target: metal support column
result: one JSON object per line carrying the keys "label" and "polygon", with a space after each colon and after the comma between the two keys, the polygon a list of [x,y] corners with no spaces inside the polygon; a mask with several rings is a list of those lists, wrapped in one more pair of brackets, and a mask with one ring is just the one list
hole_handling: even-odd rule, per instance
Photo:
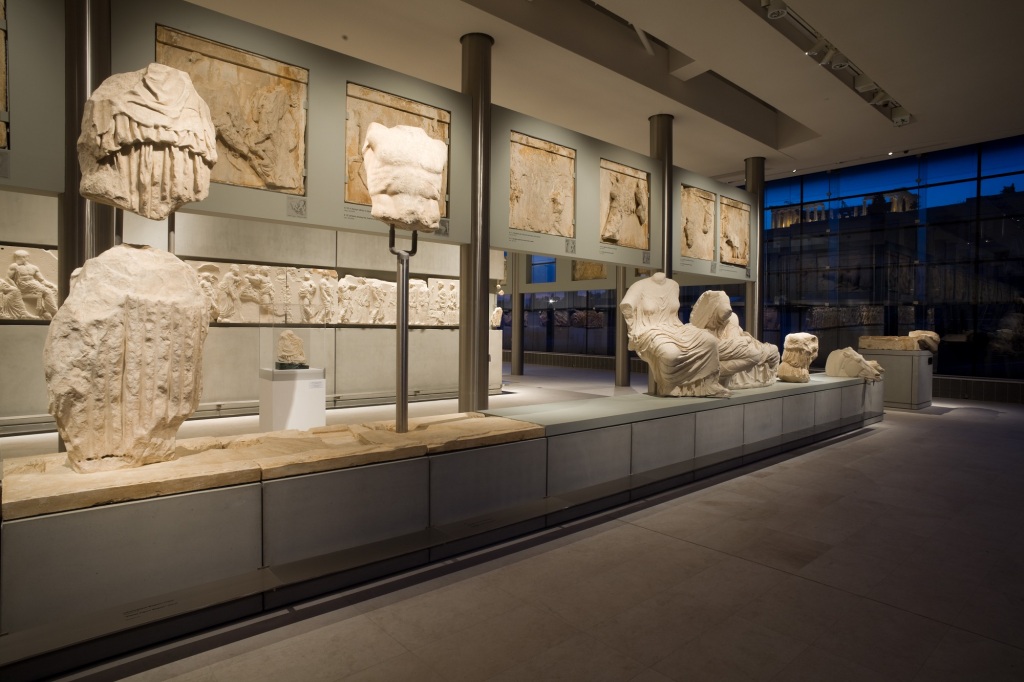
{"label": "metal support column", "polygon": [[[631,376],[629,359],[627,327],[623,315],[616,304],[615,356],[615,386],[630,387]],[[622,301],[626,293],[626,274],[627,268],[623,266],[616,266],[616,302]]]}
{"label": "metal support column", "polygon": [[471,201],[470,242],[460,248],[460,313],[459,348],[460,352],[458,409],[463,412],[483,410],[488,406],[489,306],[489,183],[491,108],[491,51],[494,41],[490,36],[478,33],[462,35],[462,92],[471,98]]}
{"label": "metal support column", "polygon": [[673,116],[668,114],[657,114],[649,118],[650,130],[650,155],[658,161],[662,172],[661,203],[661,222],[660,226],[663,248],[661,261],[658,269],[665,273],[667,277],[672,278],[672,260],[673,250],[672,246],[671,213],[673,183],[672,179],[673,159],[673,137],[672,130]]}
{"label": "metal support column", "polygon": [[409,259],[417,253],[417,231],[412,231],[412,244],[409,252],[395,248],[395,226],[391,224],[389,232],[389,251],[397,257],[396,296],[396,413],[395,425],[397,433],[406,433],[408,429],[408,329]]}
{"label": "metal support column", "polygon": [[512,301],[511,318],[511,374],[519,376],[524,375],[524,343],[523,339],[524,325],[524,300],[521,288],[522,272],[522,260],[525,256],[521,254],[509,252],[508,256],[507,269],[507,283]]}
{"label": "metal support column", "polygon": [[69,292],[71,273],[88,259],[96,256],[114,245],[114,208],[83,199],[78,192],[81,179],[78,161],[77,147],[84,105],[89,96],[111,72],[110,0],[65,0],[65,169],[64,190],[60,204],[60,218],[58,230],[58,300],[63,303]]}
{"label": "metal support column", "polygon": [[745,330],[757,339],[763,341],[763,321],[762,317],[764,272],[764,256],[763,221],[765,201],[765,157],[750,157],[745,160],[745,189],[754,196],[754,203],[751,209],[754,216],[754,238],[749,251],[754,260],[755,278],[745,285]]}
{"label": "metal support column", "polygon": [[[672,130],[673,116],[668,114],[657,114],[649,118],[650,132],[650,155],[658,161],[661,169],[661,230],[663,248],[661,261],[658,269],[668,277],[672,278],[672,249],[671,212],[673,183],[672,179],[673,159],[673,141]],[[648,373],[648,392],[653,395],[657,393],[657,388],[653,373]]]}

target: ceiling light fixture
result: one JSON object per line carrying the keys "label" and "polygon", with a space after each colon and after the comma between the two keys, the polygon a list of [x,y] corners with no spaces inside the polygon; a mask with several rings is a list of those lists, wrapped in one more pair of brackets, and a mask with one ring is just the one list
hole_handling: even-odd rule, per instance
{"label": "ceiling light fixture", "polygon": [[878,89],[877,85],[871,78],[864,74],[859,74],[855,76],[854,83],[854,89],[860,93],[866,93]]}
{"label": "ceiling light fixture", "polygon": [[820,66],[828,66],[832,58],[837,54],[837,49],[833,46],[829,45],[827,49],[824,54],[819,61]]}
{"label": "ceiling light fixture", "polygon": [[833,57],[830,63],[831,68],[834,70],[840,70],[848,68],[850,65],[850,61],[844,54],[837,52]]}
{"label": "ceiling light fixture", "polygon": [[766,17],[772,21],[781,19],[789,14],[789,9],[784,3],[777,0],[762,0],[762,5],[766,10]]}
{"label": "ceiling light fixture", "polygon": [[893,104],[893,98],[888,93],[883,90],[879,90],[870,101],[869,104],[880,107],[886,107]]}
{"label": "ceiling light fixture", "polygon": [[804,54],[808,56],[813,56],[817,55],[823,51],[828,44],[827,40],[823,37],[819,37],[813,46],[808,49]]}
{"label": "ceiling light fixture", "polygon": [[896,105],[890,112],[893,124],[897,127],[901,127],[910,123],[911,121],[911,115],[904,107]]}

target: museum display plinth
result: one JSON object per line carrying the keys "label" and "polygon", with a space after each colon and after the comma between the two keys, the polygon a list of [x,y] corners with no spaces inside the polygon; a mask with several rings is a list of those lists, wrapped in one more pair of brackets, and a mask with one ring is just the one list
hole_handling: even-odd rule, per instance
{"label": "museum display plinth", "polygon": [[274,431],[286,429],[308,429],[326,425],[326,377],[324,368],[292,369],[272,369],[260,368],[259,423],[260,431]]}
{"label": "museum display plinth", "polygon": [[730,399],[666,398],[635,394],[410,420],[408,433],[395,433],[390,422],[177,441],[178,460],[113,472],[77,475],[65,466],[65,455],[21,458],[5,462],[0,549],[0,665],[6,679],[19,679],[19,670],[38,670],[38,659],[56,651],[73,665],[95,660],[96,652],[124,651],[433,562],[633,500],[856,429],[881,419],[882,383],[813,374],[808,384],[783,384],[735,392]]}
{"label": "museum display plinth", "polygon": [[889,407],[911,409],[922,409],[930,406],[932,402],[932,387],[934,362],[932,352],[925,350],[861,350],[864,359],[877,361],[884,368],[884,406]]}

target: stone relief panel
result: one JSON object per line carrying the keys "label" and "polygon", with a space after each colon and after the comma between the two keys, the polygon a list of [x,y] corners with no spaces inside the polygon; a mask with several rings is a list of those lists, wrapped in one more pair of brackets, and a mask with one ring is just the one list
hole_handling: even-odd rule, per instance
{"label": "stone relief panel", "polygon": [[[448,144],[451,115],[448,111],[353,83],[348,83],[346,94],[346,173],[345,202],[370,206],[371,202],[362,151],[370,123],[376,123],[390,128],[400,125],[420,128],[431,138]],[[445,165],[442,175],[439,206],[441,217],[447,217],[448,164]]]}
{"label": "stone relief panel", "polygon": [[602,280],[609,278],[607,264],[598,262],[577,260],[573,260],[571,273],[572,281]]}
{"label": "stone relief panel", "polygon": [[722,263],[744,267],[749,266],[750,208],[749,204],[722,196],[721,201],[721,220],[720,259]]}
{"label": "stone relief panel", "polygon": [[[196,272],[210,312],[210,320],[222,323],[298,324],[395,325],[397,316],[397,295],[395,282],[347,274],[341,278],[333,268],[307,268],[197,261],[186,261]],[[411,279],[409,286],[409,324],[419,326],[457,326],[459,322],[459,300],[458,281],[445,279]]]}
{"label": "stone relief panel", "polygon": [[217,132],[218,163],[213,168],[211,180],[219,183],[304,195],[306,106],[309,70],[280,62],[229,46],[163,26],[157,26],[156,60],[187,72],[191,77],[196,89],[209,106]]}
{"label": "stone relief panel", "polygon": [[450,279],[430,278],[428,282],[430,299],[429,300],[431,324],[441,326],[458,326],[460,309],[460,284],[458,280]]}
{"label": "stone relief panel", "polygon": [[57,250],[53,250],[0,244],[0,320],[22,320],[51,319],[57,310]]}
{"label": "stone relief panel", "polygon": [[714,260],[715,193],[695,187],[681,186],[681,217],[682,233],[680,252],[682,256],[703,260]]}
{"label": "stone relief panel", "polygon": [[650,241],[649,208],[650,197],[649,177],[647,172],[604,159],[600,160],[600,213],[601,225],[600,238],[601,242],[632,248],[648,250]]}
{"label": "stone relief panel", "polygon": [[509,228],[570,238],[575,238],[575,150],[513,131],[511,135],[510,178],[510,205]]}

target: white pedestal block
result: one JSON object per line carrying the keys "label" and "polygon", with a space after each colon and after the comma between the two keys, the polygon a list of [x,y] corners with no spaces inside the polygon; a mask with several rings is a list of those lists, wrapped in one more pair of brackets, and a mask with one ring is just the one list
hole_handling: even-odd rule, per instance
{"label": "white pedestal block", "polygon": [[885,369],[884,380],[884,406],[911,409],[920,409],[931,406],[932,399],[933,357],[931,352],[926,350],[910,351],[867,350],[860,353],[867,359],[876,361]]}
{"label": "white pedestal block", "polygon": [[272,431],[288,429],[308,429],[326,424],[325,394],[326,387],[325,372],[323,368],[280,370],[264,368],[260,370],[260,402],[259,423],[261,431]]}

